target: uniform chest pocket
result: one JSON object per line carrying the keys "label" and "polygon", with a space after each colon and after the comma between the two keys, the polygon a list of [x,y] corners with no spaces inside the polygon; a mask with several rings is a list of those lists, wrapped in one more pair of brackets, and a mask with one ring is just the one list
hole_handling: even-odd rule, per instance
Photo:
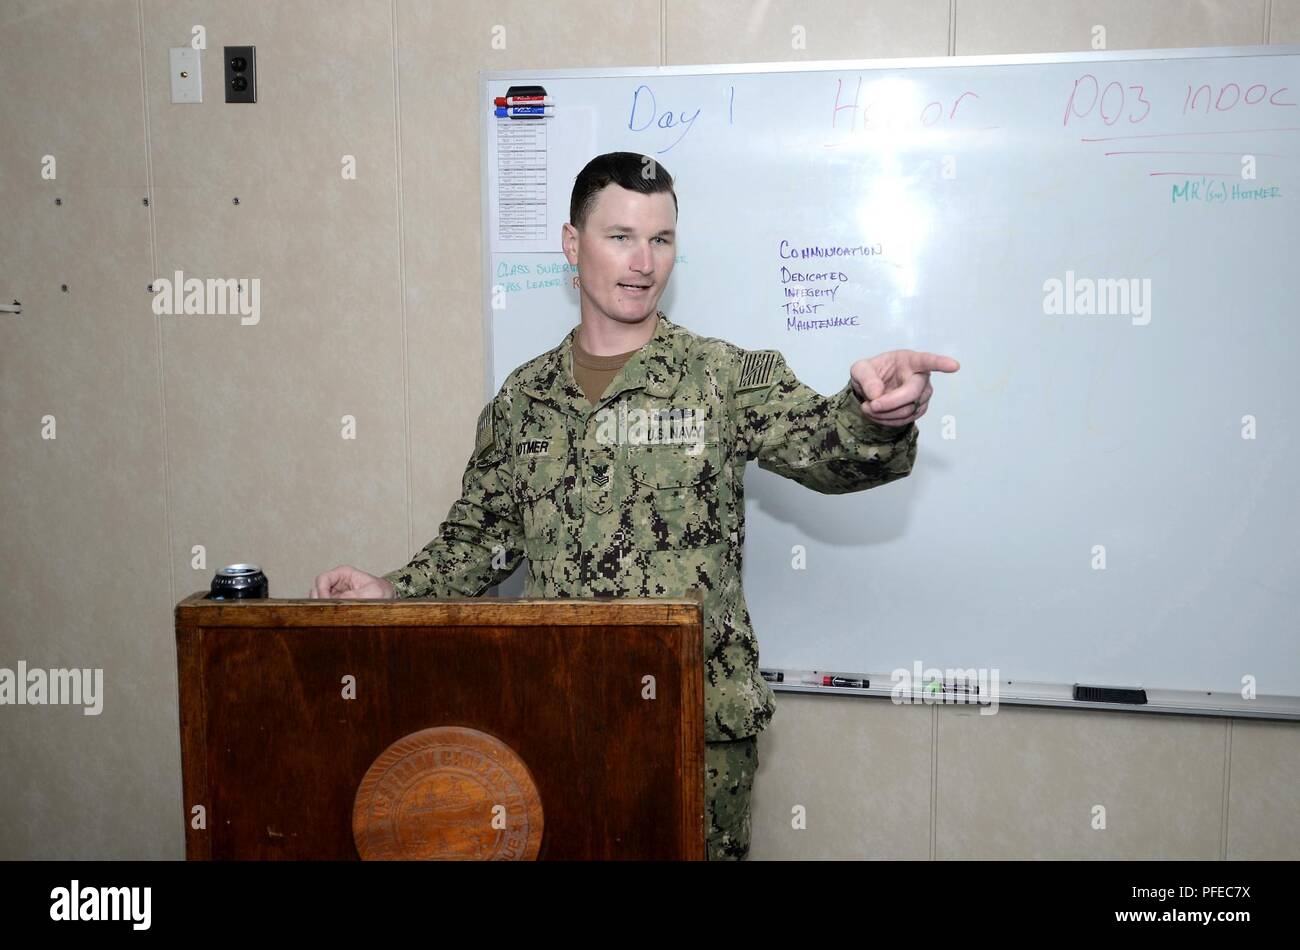
{"label": "uniform chest pocket", "polygon": [[705,443],[697,454],[690,454],[693,444],[629,445],[629,504],[633,520],[633,544],[639,549],[660,550],[703,547],[720,542],[725,532],[721,485],[721,452],[719,443]]}
{"label": "uniform chest pocket", "polygon": [[516,463],[515,480],[515,499],[518,506],[524,532],[524,550],[531,562],[555,557],[563,532],[563,512],[566,464],[563,458],[537,457],[522,460]]}

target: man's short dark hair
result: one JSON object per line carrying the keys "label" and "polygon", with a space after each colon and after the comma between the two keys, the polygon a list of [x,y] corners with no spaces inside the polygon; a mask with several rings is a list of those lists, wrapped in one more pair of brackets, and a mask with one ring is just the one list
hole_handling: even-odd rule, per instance
{"label": "man's short dark hair", "polygon": [[647,194],[666,192],[672,194],[676,211],[677,200],[673,186],[673,179],[665,167],[652,158],[633,152],[613,152],[600,155],[590,161],[577,175],[571,197],[570,224],[580,231],[597,200],[598,193],[608,185],[614,184],[631,191]]}

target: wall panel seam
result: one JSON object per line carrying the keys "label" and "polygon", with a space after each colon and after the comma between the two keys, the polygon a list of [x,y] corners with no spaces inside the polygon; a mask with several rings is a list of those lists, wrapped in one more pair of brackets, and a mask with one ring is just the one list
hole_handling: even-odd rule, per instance
{"label": "wall panel seam", "polygon": [[932,861],[937,859],[937,812],[939,745],[938,704],[931,704],[931,771],[930,794],[930,838],[929,857]]}
{"label": "wall panel seam", "polygon": [[[173,542],[171,477],[168,459],[167,412],[166,408],[164,338],[162,320],[155,317],[153,323],[155,331],[158,407],[162,461],[164,524],[163,554],[169,582],[170,606],[177,602],[177,565],[173,564],[171,546]],[[147,44],[144,26],[144,0],[137,0],[137,21],[139,33],[141,96],[144,141],[145,197],[152,198],[153,186],[151,153],[152,149],[147,78],[148,70]],[[150,261],[150,286],[154,275],[158,273],[158,251],[154,202],[150,199],[145,217],[148,227],[148,249]]]}
{"label": "wall panel seam", "polygon": [[1234,721],[1229,717],[1225,722],[1224,739],[1224,761],[1222,790],[1220,860],[1227,860],[1229,843],[1230,809],[1232,740],[1234,725]]}
{"label": "wall panel seam", "polygon": [[668,65],[667,34],[667,30],[668,14],[667,7],[669,0],[660,0],[660,61],[659,66]]}
{"label": "wall panel seam", "polygon": [[401,355],[404,429],[403,434],[403,448],[405,459],[405,488],[407,541],[406,546],[407,555],[414,550],[413,515],[410,391],[406,265],[404,238],[402,151],[400,121],[400,70],[399,53],[398,0],[390,0],[394,90],[393,111],[394,117],[395,169],[398,258],[399,309],[401,328]]}

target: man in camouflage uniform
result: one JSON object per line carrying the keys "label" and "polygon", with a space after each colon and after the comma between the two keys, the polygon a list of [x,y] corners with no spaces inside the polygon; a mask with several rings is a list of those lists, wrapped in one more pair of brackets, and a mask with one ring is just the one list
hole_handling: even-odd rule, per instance
{"label": "man in camouflage uniform", "polygon": [[[588,339],[589,314],[557,347],[515,369],[479,416],[475,446],[462,480],[462,497],[454,503],[437,536],[405,566],[378,579],[346,567],[318,577],[312,596],[479,596],[528,561],[525,597],[678,597],[693,589],[703,595],[707,818],[709,859],[745,857],[751,840],[749,800],[757,762],[757,736],[774,714],[774,694],[759,672],[759,649],[740,584],[744,535],[744,470],[750,461],[822,493],[840,493],[874,488],[908,475],[917,454],[917,419],[929,397],[928,372],[956,361],[903,349],[854,365],[854,376],[836,396],[824,397],[799,381],[776,350],[748,351],[721,340],[697,336],[656,309],[633,320],[639,306],[602,286],[592,293],[622,323],[651,330],[650,338],[632,352],[602,394],[591,400],[575,380],[574,348]],[[644,200],[664,198],[662,186],[648,191],[614,170],[606,188],[624,221]],[[661,287],[673,259],[654,261],[641,246],[630,272]],[[575,186],[575,206],[587,171],[601,161],[642,169],[642,156],[615,152],[592,161]],[[595,250],[581,260],[626,252]],[[581,266],[578,273],[586,296],[589,275]],[[648,296],[628,288],[632,301]],[[858,387],[873,398],[866,408]],[[621,261],[614,276],[626,279]]]}

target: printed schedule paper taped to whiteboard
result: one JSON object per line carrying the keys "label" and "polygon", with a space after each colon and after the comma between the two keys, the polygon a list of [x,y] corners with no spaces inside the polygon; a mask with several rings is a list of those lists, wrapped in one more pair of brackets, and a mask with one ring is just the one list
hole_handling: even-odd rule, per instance
{"label": "printed schedule paper taped to whiteboard", "polygon": [[519,105],[519,111],[534,109],[544,112],[534,116],[497,115],[513,107],[496,104],[511,97],[506,94],[515,83],[502,84],[485,99],[484,111],[492,131],[485,143],[489,163],[487,229],[491,249],[522,253],[560,250],[560,228],[569,218],[568,198],[574,174],[594,153],[594,114],[591,108],[576,104],[567,108],[557,104],[542,106]]}

